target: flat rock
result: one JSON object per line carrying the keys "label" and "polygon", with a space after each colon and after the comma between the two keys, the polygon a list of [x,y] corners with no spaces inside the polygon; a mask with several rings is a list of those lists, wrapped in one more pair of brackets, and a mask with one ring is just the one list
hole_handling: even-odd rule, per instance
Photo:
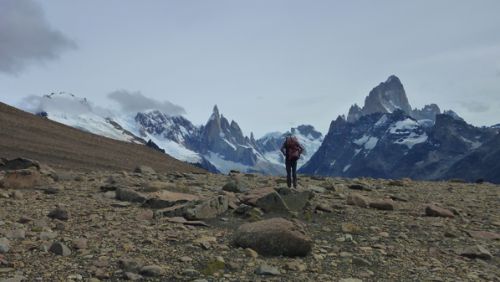
{"label": "flat rock", "polygon": [[150,198],[143,204],[143,206],[155,209],[160,209],[170,207],[181,204],[187,203],[193,201],[200,200],[200,196],[184,193],[180,193],[168,191],[161,191],[151,194]]}
{"label": "flat rock", "polygon": [[470,237],[478,239],[496,240],[500,240],[500,234],[498,233],[486,231],[467,231],[467,233]]}
{"label": "flat rock", "polygon": [[281,196],[272,188],[260,188],[262,189],[253,190],[249,193],[243,197],[242,202],[257,207],[261,209],[267,213],[273,212],[274,213],[289,213],[289,208],[283,200]]}
{"label": "flat rock", "polygon": [[444,217],[453,218],[454,216],[453,212],[447,209],[439,207],[435,205],[431,204],[430,204],[425,207],[425,213],[427,216],[440,217]]}
{"label": "flat rock", "polygon": [[40,165],[38,161],[33,160],[25,158],[16,158],[11,160],[3,159],[3,160],[0,164],[0,170],[17,170],[28,169],[33,168],[37,170],[40,170]]}
{"label": "flat rock", "polygon": [[302,225],[296,222],[292,222],[281,218],[273,218],[256,222],[244,224],[239,227],[235,233],[233,240],[236,245],[245,248],[250,248],[263,255],[277,256],[281,255],[288,256],[305,256],[311,251],[312,245],[311,237],[307,236]]}
{"label": "flat rock", "polygon": [[277,267],[266,265],[268,264],[262,264],[256,269],[255,273],[259,275],[263,275],[276,276],[281,275],[281,273]]}

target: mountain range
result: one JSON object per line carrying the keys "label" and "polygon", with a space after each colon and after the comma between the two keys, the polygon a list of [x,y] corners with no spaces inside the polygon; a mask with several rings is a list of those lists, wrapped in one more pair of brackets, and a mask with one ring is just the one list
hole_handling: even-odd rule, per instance
{"label": "mountain range", "polygon": [[[213,172],[227,173],[231,170],[235,170],[273,175],[282,175],[284,171],[284,159],[279,150],[286,134],[295,134],[306,150],[299,164],[299,173],[329,176],[355,177],[394,178],[408,177],[431,180],[449,178],[463,178],[470,181],[483,178],[493,182],[500,182],[494,167],[486,161],[492,161],[500,129],[499,124],[489,127],[476,127],[467,123],[452,110],[443,110],[436,104],[425,105],[422,109],[412,108],[403,85],[398,77],[393,75],[370,91],[362,107],[355,104],[349,109],[347,117],[341,116],[331,122],[330,128],[325,136],[311,125],[302,125],[285,132],[273,132],[256,139],[252,133],[246,137],[236,121],[227,119],[215,104],[211,115],[204,125],[196,125],[183,116],[173,116],[155,109],[138,112],[117,114],[105,109],[97,109],[86,99],[62,92],[42,96],[44,108],[35,113],[58,122],[96,134],[119,140],[146,145],[162,151],[177,159],[191,163]],[[61,104],[60,99],[78,104],[77,110],[56,106]]]}
{"label": "mountain range", "polygon": [[254,172],[271,175],[282,175],[284,171],[284,159],[279,150],[286,134],[293,133],[297,136],[306,149],[301,161],[303,165],[319,147],[322,142],[323,135],[310,125],[302,125],[283,133],[277,132],[265,135],[262,139],[255,139],[252,132],[249,137],[245,135],[236,121],[230,121],[221,113],[216,104],[213,108],[212,114],[204,125],[195,125],[183,116],[173,116],[155,109],[151,109],[139,112],[115,114],[110,110],[94,107],[87,99],[78,97],[70,93],[60,92],[42,96],[41,107],[37,105],[33,113],[64,124],[86,131],[118,140],[147,145],[162,151],[180,160],[185,161],[213,172],[227,173],[231,170],[238,170],[244,172]]}
{"label": "mountain range", "polygon": [[409,103],[403,85],[396,76],[390,76],[386,81],[381,83],[370,92],[362,108],[356,105],[352,106],[347,117],[340,116],[332,122],[321,146],[316,153],[299,171],[305,174],[351,177],[396,178],[410,177],[414,179],[433,180],[451,178],[460,178],[472,181],[482,178],[494,182],[500,182],[500,175],[498,165],[492,165],[498,150],[495,146],[500,138],[498,128],[494,127],[476,127],[469,124],[451,110],[441,112],[440,108],[434,104],[427,105],[422,109],[412,109]]}

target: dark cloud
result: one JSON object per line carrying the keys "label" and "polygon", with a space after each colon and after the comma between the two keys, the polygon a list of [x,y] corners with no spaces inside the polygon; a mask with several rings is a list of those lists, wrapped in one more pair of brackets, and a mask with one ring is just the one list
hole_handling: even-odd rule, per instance
{"label": "dark cloud", "polygon": [[146,110],[159,110],[164,113],[173,116],[182,115],[186,113],[184,108],[167,101],[162,102],[145,96],[139,91],[132,92],[125,90],[118,90],[108,94],[108,98],[112,99],[118,103],[123,111],[129,113],[134,113]]}
{"label": "dark cloud", "polygon": [[46,61],[57,59],[63,51],[76,48],[76,44],[72,41],[64,36],[61,32],[54,29],[48,23],[40,6],[32,0],[0,0],[0,72],[15,74],[25,69],[28,65],[36,63],[42,63]]}
{"label": "dark cloud", "polygon": [[481,113],[489,111],[490,107],[491,106],[487,104],[482,102],[476,101],[459,101],[460,105],[468,111],[474,113]]}

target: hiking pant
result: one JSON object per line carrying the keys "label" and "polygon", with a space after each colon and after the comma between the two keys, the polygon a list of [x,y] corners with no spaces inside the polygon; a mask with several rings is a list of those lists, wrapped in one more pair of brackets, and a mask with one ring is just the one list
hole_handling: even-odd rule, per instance
{"label": "hiking pant", "polygon": [[293,178],[293,185],[295,189],[297,186],[297,177],[296,173],[297,165],[297,160],[288,160],[287,158],[286,162],[287,182],[287,186],[290,188],[292,184],[292,176]]}

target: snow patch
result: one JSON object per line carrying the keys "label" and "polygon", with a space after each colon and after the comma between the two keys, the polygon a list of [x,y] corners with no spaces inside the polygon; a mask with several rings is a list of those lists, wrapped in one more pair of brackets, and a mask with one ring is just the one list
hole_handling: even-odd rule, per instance
{"label": "snow patch", "polygon": [[366,135],[362,135],[364,136],[352,142],[357,145],[362,146],[367,150],[372,150],[376,146],[378,142],[378,138],[376,137]]}
{"label": "snow patch", "polygon": [[404,145],[408,147],[410,149],[412,149],[412,147],[418,144],[423,143],[427,141],[428,137],[426,133],[424,133],[420,135],[413,132],[411,134],[406,137],[403,138],[396,141],[394,142],[397,144]]}

